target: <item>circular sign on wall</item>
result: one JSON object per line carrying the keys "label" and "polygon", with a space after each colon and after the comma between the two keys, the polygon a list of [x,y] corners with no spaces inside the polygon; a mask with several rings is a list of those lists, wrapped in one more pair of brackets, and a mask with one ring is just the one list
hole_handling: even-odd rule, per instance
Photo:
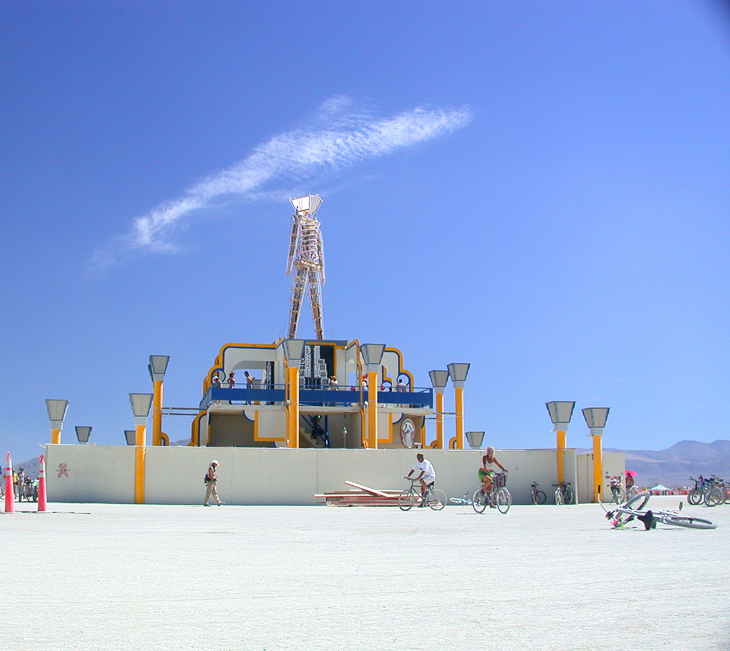
{"label": "circular sign on wall", "polygon": [[414,423],[410,418],[405,418],[401,424],[400,429],[400,437],[403,446],[410,449],[414,446],[416,434],[416,427]]}

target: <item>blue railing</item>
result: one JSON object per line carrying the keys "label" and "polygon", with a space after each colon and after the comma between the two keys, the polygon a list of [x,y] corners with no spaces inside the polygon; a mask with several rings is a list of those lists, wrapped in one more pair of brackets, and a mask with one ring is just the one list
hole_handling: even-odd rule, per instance
{"label": "blue railing", "polygon": [[[212,402],[239,403],[244,404],[256,402],[263,404],[281,404],[286,402],[286,392],[283,385],[275,385],[271,388],[254,389],[244,388],[211,387],[200,402],[200,409],[205,410]],[[300,404],[315,406],[359,405],[368,399],[368,390],[361,391],[356,387],[342,387],[337,389],[319,388],[300,388],[299,399]],[[429,388],[416,388],[412,390],[400,391],[377,391],[378,404],[390,406],[400,406],[416,408],[433,408],[433,390]]]}

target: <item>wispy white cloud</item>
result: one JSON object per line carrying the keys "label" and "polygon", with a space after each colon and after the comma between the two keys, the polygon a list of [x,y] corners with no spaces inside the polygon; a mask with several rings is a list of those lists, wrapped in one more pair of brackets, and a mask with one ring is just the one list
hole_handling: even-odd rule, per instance
{"label": "wispy white cloud", "polygon": [[245,200],[276,184],[291,187],[322,173],[331,174],[356,163],[381,156],[443,136],[463,127],[471,120],[470,109],[436,109],[418,108],[386,118],[375,117],[368,110],[356,108],[348,97],[338,96],[329,99],[322,104],[312,125],[279,134],[255,148],[249,156],[230,168],[206,178],[187,189],[180,198],[164,203],[133,221],[131,230],[113,245],[97,252],[93,258],[98,265],[106,266],[134,253],[157,252],[176,252],[178,248],[173,239],[174,232],[202,213],[231,198]]}

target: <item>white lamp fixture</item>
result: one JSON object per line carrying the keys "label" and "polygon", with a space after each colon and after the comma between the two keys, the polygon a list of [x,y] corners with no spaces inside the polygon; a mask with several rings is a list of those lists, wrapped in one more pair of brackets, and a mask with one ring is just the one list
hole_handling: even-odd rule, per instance
{"label": "white lamp fixture", "polygon": [[443,392],[448,382],[449,376],[450,375],[448,370],[433,370],[429,372],[429,375],[433,388],[437,390]]}
{"label": "white lamp fixture", "polygon": [[594,434],[599,434],[602,432],[593,430],[601,430],[605,427],[610,408],[586,408],[582,410],[587,425],[591,431],[590,435]]}
{"label": "white lamp fixture", "polygon": [[75,429],[78,442],[84,444],[88,443],[88,442],[92,428],[91,426],[75,426]]}
{"label": "white lamp fixture", "polygon": [[546,403],[546,406],[553,424],[556,430],[567,431],[569,422],[570,423],[575,404],[575,401],[554,401]]}
{"label": "white lamp fixture", "polygon": [[135,444],[136,434],[136,430],[124,430],[125,437],[127,445],[132,446],[136,445]]}
{"label": "white lamp fixture", "polygon": [[455,387],[463,387],[463,385],[466,380],[470,367],[470,363],[452,363],[447,366],[449,375]]}
{"label": "white lamp fixture", "polygon": [[360,349],[363,356],[363,360],[369,372],[378,372],[384,352],[385,346],[384,344],[369,344],[361,344]]}
{"label": "white lamp fixture", "polygon": [[69,402],[68,400],[56,400],[46,399],[46,403],[49,419],[51,422],[51,427],[57,429],[62,429],[64,419],[66,415]]}
{"label": "white lamp fixture", "polygon": [[298,365],[302,358],[304,351],[306,340],[302,339],[284,339],[281,344],[283,348],[286,360],[289,365]]}
{"label": "white lamp fixture", "polygon": [[163,381],[169,361],[170,356],[150,355],[150,364],[148,365],[148,369],[153,382],[158,381]]}
{"label": "white lamp fixture", "polygon": [[146,424],[153,398],[153,394],[149,393],[130,393],[129,396],[135,420],[135,425],[146,425]]}
{"label": "white lamp fixture", "polygon": [[485,435],[485,431],[471,431],[465,433],[469,446],[473,449],[481,449]]}

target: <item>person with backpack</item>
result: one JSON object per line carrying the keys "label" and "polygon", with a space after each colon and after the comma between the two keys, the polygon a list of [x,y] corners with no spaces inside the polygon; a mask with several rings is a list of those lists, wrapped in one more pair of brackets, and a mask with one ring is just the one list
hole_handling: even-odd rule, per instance
{"label": "person with backpack", "polygon": [[217,490],[217,467],[219,464],[218,460],[213,459],[210,464],[207,472],[205,476],[206,494],[204,504],[205,507],[210,506],[210,500],[211,496],[214,498],[218,506],[224,503],[219,498]]}

